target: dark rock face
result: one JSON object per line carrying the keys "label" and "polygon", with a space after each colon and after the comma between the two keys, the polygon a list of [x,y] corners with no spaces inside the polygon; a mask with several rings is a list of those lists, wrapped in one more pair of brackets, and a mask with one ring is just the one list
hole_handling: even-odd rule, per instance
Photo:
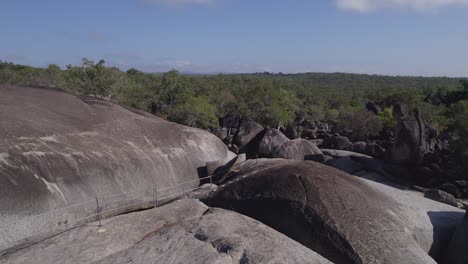
{"label": "dark rock face", "polygon": [[445,255],[444,262],[442,263],[459,264],[464,264],[468,263],[468,211],[467,211],[464,218],[455,230],[450,243],[447,251]]}
{"label": "dark rock face", "polygon": [[380,106],[374,102],[370,101],[372,102],[368,102],[365,107],[366,107],[366,109],[376,114],[380,113],[381,111],[382,113],[382,110]]}
{"label": "dark rock face", "polygon": [[456,198],[460,198],[462,197],[462,193],[459,189],[458,187],[453,184],[449,183],[445,183],[438,187],[438,189],[439,189],[454,196]]}
{"label": "dark rock face", "polygon": [[384,157],[386,152],[385,148],[374,142],[370,142],[368,143],[360,141],[352,144],[351,150],[354,152],[360,153],[371,156],[375,158],[382,158]]}
{"label": "dark rock face", "polygon": [[401,105],[396,105],[394,108],[394,114],[397,118],[398,122],[394,144],[391,150],[391,160],[396,162],[414,164],[421,164],[425,154],[429,152],[429,145],[427,139],[426,126],[420,112],[416,110],[414,113],[408,114],[405,107]]}
{"label": "dark rock face", "polygon": [[332,136],[328,138],[327,139],[326,137],[321,145],[322,148],[331,149],[344,150],[348,150],[352,148],[352,143],[347,137],[341,136]]}
{"label": "dark rock face", "polygon": [[238,127],[240,122],[240,118],[238,116],[228,115],[226,116],[220,120],[220,123],[221,127],[226,128],[236,128]]}
{"label": "dark rock face", "polygon": [[239,147],[241,152],[243,152],[243,148],[247,146],[256,136],[264,130],[263,126],[253,121],[247,120],[246,119],[241,121],[239,128],[236,135],[234,136],[233,143]]}
{"label": "dark rock face", "polygon": [[[207,202],[216,207],[229,208],[259,220],[305,245],[336,263],[390,263],[395,264],[430,263],[435,264],[434,260],[426,253],[430,251],[433,257],[438,258],[444,240],[462,216],[458,209],[370,181],[360,179],[326,166],[310,161],[296,161],[276,159],[258,161],[258,166],[245,163],[235,179],[219,186]],[[432,212],[438,212],[435,217]]]}
{"label": "dark rock face", "polygon": [[[208,132],[171,123],[149,114],[132,109],[127,109],[110,102],[88,97],[77,97],[55,89],[32,88],[0,85],[0,197],[0,225],[33,215],[39,214],[99,197],[146,189],[156,186],[160,188],[170,187],[179,183],[193,180],[190,186],[198,186],[199,174],[197,168],[203,167],[210,161],[229,159],[230,154],[223,142]],[[40,218],[36,224],[46,227],[49,222],[56,225],[58,220],[70,222],[90,214],[89,208],[82,207],[84,211],[76,210],[60,220],[53,215],[53,219]],[[5,238],[14,239],[16,234],[21,232],[13,230],[11,234],[5,234],[8,230],[1,229],[0,234],[0,245]],[[133,202],[151,200],[151,193],[141,192]],[[113,203],[122,202],[117,199],[101,205],[105,211]],[[25,228],[20,230],[27,234],[36,231]]]}
{"label": "dark rock face", "polygon": [[280,158],[296,160],[312,160],[322,162],[324,158],[322,153],[314,143],[304,139],[295,139],[284,143],[280,146],[275,149],[272,156],[275,158]]}
{"label": "dark rock face", "polygon": [[362,141],[357,141],[359,142],[355,142],[352,144],[351,151],[364,154],[364,153],[366,150],[367,143]]}
{"label": "dark rock face", "polygon": [[454,196],[450,194],[440,190],[432,189],[433,190],[429,190],[424,193],[424,197],[433,200],[443,203],[451,205],[457,207],[458,205],[457,201]]}
{"label": "dark rock face", "polygon": [[260,142],[259,144],[258,151],[258,155],[261,157],[265,157],[267,158],[272,157],[275,150],[277,148],[283,144],[289,141],[289,140],[282,132],[277,129],[266,128],[263,137]]}

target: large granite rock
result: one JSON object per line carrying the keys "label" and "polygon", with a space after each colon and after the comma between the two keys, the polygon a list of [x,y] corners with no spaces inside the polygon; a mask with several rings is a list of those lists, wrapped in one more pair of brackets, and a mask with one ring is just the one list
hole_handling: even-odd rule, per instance
{"label": "large granite rock", "polygon": [[63,233],[43,241],[28,248],[23,249],[0,258],[0,263],[33,264],[92,263],[108,264],[131,263],[191,263],[196,264],[215,263],[219,264],[224,263],[305,263],[330,264],[330,262],[311,250],[259,222],[231,211],[220,209],[209,208],[197,200],[181,200],[159,208],[110,218],[105,220],[102,227],[96,227],[97,223],[87,225]]}
{"label": "large granite rock", "polygon": [[245,147],[264,130],[263,126],[253,121],[247,119],[243,119],[245,120],[242,120],[239,126],[237,133],[234,137],[233,142],[236,145],[240,148],[241,152],[245,152]]}
{"label": "large granite rock", "polygon": [[289,140],[282,132],[277,129],[267,128],[264,133],[263,137],[259,143],[258,150],[258,156],[268,158],[272,157],[275,150],[277,148],[283,144],[289,141]]}
{"label": "large granite rock", "polygon": [[238,169],[235,177],[221,185],[212,193],[207,202],[214,206],[232,209],[261,221],[305,245],[336,263],[390,263],[388,264],[436,263],[433,258],[439,258],[450,238],[456,223],[464,216],[459,209],[432,201],[419,196],[371,181],[355,177],[335,169],[310,161],[274,160],[247,161]]}
{"label": "large granite rock", "polygon": [[278,147],[274,149],[273,156],[275,158],[280,158],[298,160],[312,160],[320,162],[324,160],[323,154],[320,150],[314,143],[304,139],[295,139],[284,143]]}
{"label": "large granite rock", "polygon": [[322,148],[331,149],[343,150],[347,150],[352,148],[352,143],[347,137],[336,135],[329,137],[324,139],[324,140],[321,145]]}
{"label": "large granite rock", "polygon": [[[22,237],[61,223],[69,223],[79,218],[88,216],[96,211],[94,198],[129,192],[136,193],[100,200],[101,209],[105,210],[128,203],[134,203],[153,200],[152,187],[160,189],[188,181],[193,181],[176,189],[166,191],[165,195],[198,186],[199,171],[209,161],[230,159],[230,153],[222,142],[209,132],[168,122],[150,114],[122,107],[113,103],[90,97],[77,97],[55,89],[32,88],[0,85],[0,227],[0,244]],[[42,213],[83,202],[87,202],[64,213],[48,215],[5,227],[4,224]],[[134,206],[128,210],[139,209]],[[149,206],[143,202],[141,206]]]}
{"label": "large granite rock", "polygon": [[440,190],[434,189],[430,189],[432,190],[428,190],[424,193],[424,197],[429,199],[443,203],[457,207],[458,205],[456,198],[452,195],[446,192]]}
{"label": "large granite rock", "polygon": [[403,105],[398,104],[394,106],[394,115],[397,119],[398,123],[395,135],[395,140],[391,150],[391,160],[396,162],[412,164],[421,164],[423,161],[424,155],[429,152],[429,144],[427,140],[427,135],[426,126],[421,114],[417,109],[412,113],[408,113],[407,108]]}

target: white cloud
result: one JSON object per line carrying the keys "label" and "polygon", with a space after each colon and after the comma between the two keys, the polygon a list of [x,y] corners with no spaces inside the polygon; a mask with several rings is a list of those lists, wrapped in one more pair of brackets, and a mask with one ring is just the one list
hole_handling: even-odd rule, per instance
{"label": "white cloud", "polygon": [[468,5],[468,0],[335,0],[338,7],[344,9],[348,9],[360,12],[367,12],[380,9],[391,8],[395,8],[412,9],[420,11],[434,10],[442,7],[449,6],[455,6]]}
{"label": "white cloud", "polygon": [[159,4],[171,7],[178,7],[192,5],[209,5],[213,4],[218,0],[140,0],[141,2],[149,4]]}

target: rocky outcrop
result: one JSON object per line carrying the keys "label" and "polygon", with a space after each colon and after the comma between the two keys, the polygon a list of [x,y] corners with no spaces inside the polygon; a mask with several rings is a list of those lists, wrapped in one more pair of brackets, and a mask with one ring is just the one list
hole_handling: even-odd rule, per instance
{"label": "rocky outcrop", "polygon": [[263,137],[259,143],[258,150],[258,156],[268,158],[272,157],[275,150],[277,148],[283,144],[289,141],[289,140],[282,132],[277,129],[266,128]]}
{"label": "rocky outcrop", "polygon": [[304,139],[295,139],[284,143],[275,149],[273,153],[273,158],[280,158],[296,160],[312,160],[322,162],[324,158],[322,153],[314,143]]}
{"label": "rocky outcrop", "polygon": [[191,263],[195,264],[216,263],[301,263],[332,264],[311,250],[259,222],[231,211],[220,209],[209,208],[197,200],[181,200],[159,208],[115,217],[105,220],[100,228],[93,224],[86,225],[63,233],[29,247],[0,258],[0,263],[35,263],[39,264],[86,263],[117,264],[122,263]]}
{"label": "rocky outcrop", "polygon": [[441,190],[431,189],[432,190],[428,190],[424,193],[424,197],[429,199],[443,203],[457,207],[458,205],[457,201],[454,196]]}
{"label": "rocky outcrop", "polygon": [[240,124],[236,135],[234,136],[233,143],[238,146],[241,152],[245,152],[245,147],[259,134],[264,130],[263,126],[251,120],[243,119]]}
{"label": "rocky outcrop", "polygon": [[456,208],[435,202],[388,186],[358,178],[329,167],[310,161],[297,161],[274,159],[257,161],[257,166],[251,165],[256,161],[248,161],[239,168],[235,178],[219,186],[207,201],[212,205],[232,209],[259,220],[305,245],[336,263],[390,263],[394,264],[429,263],[436,263],[433,258],[438,259],[456,224],[464,215]]}
{"label": "rocky outcrop", "polygon": [[[95,211],[94,198],[123,193],[139,191],[132,195],[125,195],[102,201],[100,205],[103,210],[109,209],[126,202],[134,203],[154,200],[150,187],[163,188],[173,186],[185,181],[193,181],[182,188],[192,188],[198,186],[199,171],[210,161],[230,159],[231,155],[224,143],[209,132],[168,122],[150,114],[117,105],[107,101],[89,97],[77,97],[62,91],[54,89],[32,88],[0,85],[0,92],[0,226],[30,216],[73,205],[91,201],[91,203],[77,207],[66,214],[39,217],[31,223],[23,223],[5,228],[0,228],[0,243],[42,230],[50,224],[69,223],[79,218],[88,216]],[[167,192],[177,192],[181,190],[176,188]]]}
{"label": "rocky outcrop", "polygon": [[412,113],[408,113],[406,106],[396,104],[394,107],[394,115],[397,119],[398,123],[393,146],[391,150],[391,161],[410,164],[421,164],[423,161],[424,155],[429,152],[429,144],[427,140],[426,126],[420,112],[416,110]]}
{"label": "rocky outcrop", "polygon": [[350,140],[346,137],[337,135],[336,135],[329,137],[324,139],[324,140],[321,145],[321,148],[330,149],[344,150],[348,150],[352,148],[352,144]]}

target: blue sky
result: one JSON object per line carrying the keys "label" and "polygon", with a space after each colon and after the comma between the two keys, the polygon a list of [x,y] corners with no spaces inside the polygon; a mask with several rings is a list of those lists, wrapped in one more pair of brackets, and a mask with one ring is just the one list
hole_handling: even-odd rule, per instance
{"label": "blue sky", "polygon": [[37,66],[79,64],[82,57],[97,60],[103,58],[110,64],[125,69],[135,67],[148,72],[166,71],[173,68],[185,72],[209,73],[216,72],[252,72],[261,71],[284,72],[347,72],[401,75],[450,76],[468,76],[468,0],[126,0],[0,0],[0,59]]}

